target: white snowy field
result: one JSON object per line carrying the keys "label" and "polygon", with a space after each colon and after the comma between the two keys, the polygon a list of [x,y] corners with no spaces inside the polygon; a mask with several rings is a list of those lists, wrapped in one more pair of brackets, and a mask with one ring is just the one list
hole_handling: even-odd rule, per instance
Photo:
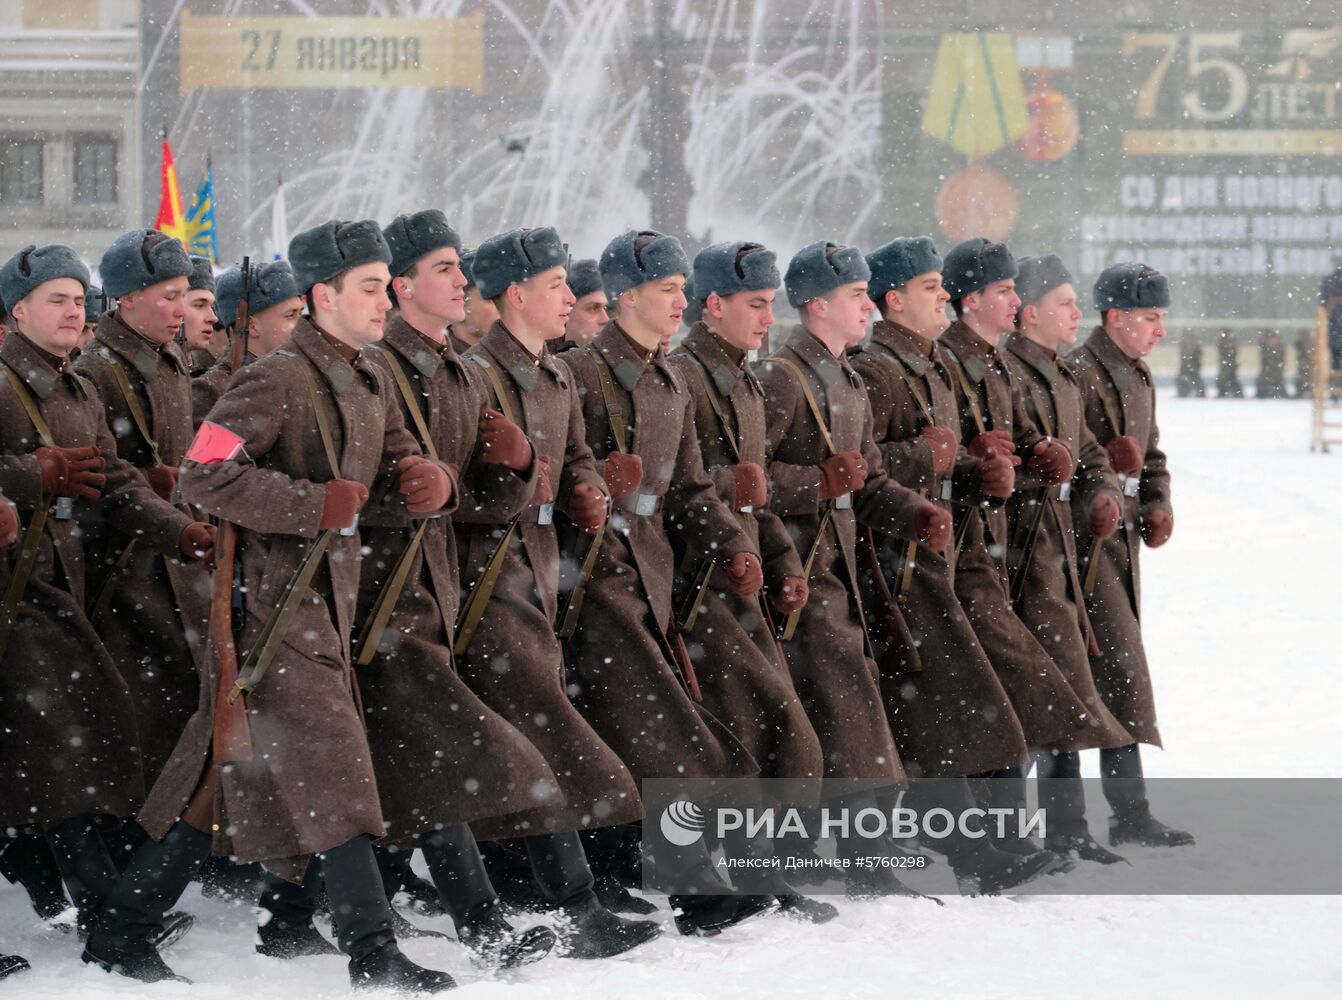
{"label": "white snowy field", "polygon": [[[707,941],[680,938],[662,909],[666,936],[622,959],[594,964],[551,958],[504,980],[479,977],[452,941],[414,939],[403,946],[409,956],[457,975],[463,997],[722,997],[768,993],[775,997],[1263,997],[1334,997],[1342,995],[1342,897],[1036,895],[1017,899],[959,899],[943,866],[930,874],[947,905],[901,900],[844,904],[838,921],[814,928],[774,914]],[[1163,777],[1342,777],[1342,642],[1336,609],[1342,589],[1342,454],[1310,455],[1308,404],[1292,401],[1179,400],[1161,396],[1161,425],[1174,479],[1176,530],[1165,549],[1143,554],[1147,640],[1167,750],[1146,752],[1148,774]],[[20,892],[0,882],[0,950],[28,956],[35,969],[0,984],[0,994],[29,998],[176,998],[211,1000],[336,997],[349,992],[343,959],[314,957],[284,964],[252,953],[250,909],[206,901],[193,888],[182,904],[198,916],[197,926],[167,957],[194,985],[141,986],[80,965],[74,940],[36,928]],[[1173,851],[1123,848],[1135,865],[1170,872],[1230,850],[1223,830],[1195,829],[1199,846]],[[1111,889],[1122,873],[1085,865],[1060,878],[1078,891]],[[1092,830],[1103,838],[1105,808],[1092,802]],[[416,921],[446,931],[446,920]]]}

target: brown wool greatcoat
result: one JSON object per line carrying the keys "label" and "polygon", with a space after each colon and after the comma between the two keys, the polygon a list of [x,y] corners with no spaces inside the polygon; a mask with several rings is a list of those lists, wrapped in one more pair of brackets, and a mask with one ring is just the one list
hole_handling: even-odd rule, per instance
{"label": "brown wool greatcoat", "polygon": [[[668,360],[694,399],[694,421],[704,465],[721,501],[735,513],[742,530],[761,554],[766,574],[766,591],[752,598],[739,598],[726,585],[725,575],[715,567],[693,628],[684,634],[707,708],[727,725],[760,765],[762,778],[819,778],[823,771],[823,750],[796,692],[778,646],[766,592],[781,589],[783,577],[803,577],[803,565],[781,520],[765,506],[751,512],[738,509],[733,465],[745,461],[764,467],[766,434],[763,389],[743,358],[734,360],[714,333],[699,322]],[[686,598],[692,596],[710,561],[707,553],[677,544],[676,613],[684,625]]]}
{"label": "brown wool greatcoat", "polygon": [[[436,826],[465,822],[484,822],[532,807],[537,797],[557,798],[556,778],[540,752],[506,717],[475,692],[451,653],[459,596],[457,539],[447,518],[432,518],[380,645],[377,657],[357,670],[389,840],[402,844]],[[418,429],[392,374],[397,364],[424,419],[439,460],[460,469],[454,515],[489,507],[510,514],[524,506],[533,484],[501,466],[480,463],[476,438],[483,393],[478,377],[449,347],[440,353],[398,314],[390,314],[383,342],[367,352],[381,369],[406,425],[419,441]],[[418,525],[393,505],[363,520],[364,557],[356,635]]]}
{"label": "brown wool greatcoat", "polygon": [[[627,768],[574,706],[565,689],[562,645],[555,635],[560,567],[555,526],[541,523],[539,504],[529,504],[510,538],[497,584],[469,647],[458,661],[463,675],[480,696],[536,744],[557,777],[561,798],[498,822],[475,827],[484,837],[567,831],[633,822],[643,815],[637,787]],[[557,509],[566,509],[574,486],[585,482],[605,491],[586,440],[578,395],[567,370],[548,357],[536,358],[497,322],[464,361],[478,393],[477,407],[502,408],[486,372],[497,374],[507,410],[528,436],[537,455],[548,457]],[[510,512],[496,505],[482,504],[455,517],[464,584],[478,580],[506,528]],[[469,467],[489,475],[477,453]]]}
{"label": "brown wool greatcoat", "polygon": [[[324,503],[323,483],[335,478],[318,430],[310,384],[330,426],[341,478],[364,483],[372,492],[362,516],[375,517],[384,504],[395,514],[404,504],[394,487],[398,460],[419,452],[383,373],[360,356],[352,366],[306,319],[300,321],[288,346],[246,366],[210,413],[211,419],[244,439],[244,451],[232,460],[211,464],[185,463],[180,483],[185,501],[240,528],[238,559],[245,592],[245,622],[237,644],[240,664],[253,647],[308,548],[317,539]],[[300,880],[310,855],[342,844],[359,835],[383,836],[384,823],[349,656],[360,572],[360,538],[337,534],[285,633],[268,672],[246,704],[255,759],[221,766],[215,853],[231,853],[242,861],[261,861],[278,874]],[[212,676],[203,708],[194,717],[140,815],[141,824],[155,838],[164,836],[195,791],[210,753],[215,680]]]}
{"label": "brown wool greatcoat", "polygon": [[193,378],[201,376],[217,363],[219,357],[208,349],[202,348],[186,348],[185,343],[176,345],[183,354],[189,375]]}
{"label": "brown wool greatcoat", "polygon": [[[230,353],[226,351],[211,367],[191,380],[191,406],[193,427],[198,429],[201,423],[226,389],[232,377],[232,366]],[[244,365],[254,361],[256,356],[249,352],[244,357]]]}
{"label": "brown wool greatcoat", "polygon": [[[127,685],[85,615],[86,563],[80,520],[50,516],[47,520],[0,669],[0,827],[48,826],[86,812],[128,817],[144,797],[137,718]],[[119,457],[96,386],[67,369],[59,374],[23,336],[11,333],[0,348],[0,360],[20,378],[48,425],[56,447],[97,446],[105,462],[106,481],[100,501],[76,500],[75,508],[99,505],[105,518],[136,534],[147,551],[178,552],[181,533],[191,520],[159,499],[133,466]],[[35,450],[42,443],[8,376],[0,372],[0,490],[16,506],[26,529],[35,509],[44,502]],[[8,586],[22,539],[0,554],[0,593]]]}
{"label": "brown wool greatcoat", "polygon": [[[1100,326],[1066,360],[1078,380],[1086,423],[1102,448],[1121,433],[1135,438],[1145,457],[1136,496],[1125,496],[1118,530],[1101,544],[1094,588],[1085,603],[1102,654],[1091,662],[1097,688],[1111,712],[1138,742],[1161,746],[1152,686],[1140,629],[1139,528],[1140,516],[1158,508],[1172,511],[1169,475],[1165,453],[1161,450],[1155,414],[1156,397],[1151,372],[1143,361],[1126,357]],[[1076,545],[1081,561],[1092,551],[1092,540],[1086,530],[1084,516],[1078,507],[1075,521]],[[1089,568],[1081,563],[1078,570],[1084,575]]]}
{"label": "brown wool greatcoat", "polygon": [[[199,676],[204,672],[211,582],[202,563],[159,553],[137,543],[122,569],[114,568],[132,538],[115,523],[99,520],[96,508],[88,508],[89,604],[103,587],[111,587],[106,609],[93,623],[130,688],[141,730],[146,783],[152,786],[199,702]],[[93,342],[73,364],[73,369],[96,385],[121,457],[142,471],[159,464],[177,469],[192,438],[191,380],[177,344],[168,344],[159,350],[124,324],[116,310],[102,315]],[[157,450],[150,447],[137,423],[116,374],[120,372],[139,406]]]}
{"label": "brown wool greatcoat", "polygon": [[[638,782],[646,778],[745,777],[758,773],[758,764],[724,724],[689,696],[674,661],[667,634],[671,619],[675,560],[669,535],[679,535],[690,549],[715,552],[724,572],[733,554],[754,549],[731,511],[722,504],[704,470],[694,425],[693,398],[659,349],[649,360],[614,322],[609,323],[591,344],[565,352],[562,363],[570,370],[581,404],[587,442],[603,471],[606,456],[616,448],[598,371],[604,365],[625,421],[625,436],[630,451],[642,457],[643,478],[637,494],[661,497],[659,511],[642,517],[626,509],[631,498],[615,503],[606,526],[577,629],[568,645],[568,666],[577,704],[602,738],[615,750]],[[570,527],[564,542],[565,557],[580,562],[587,550],[588,538]]]}
{"label": "brown wool greatcoat", "polygon": [[[1042,493],[1046,505],[1027,561],[1023,551],[1029,524],[1039,515],[1036,506],[1042,491],[1015,492],[1007,506],[1010,535],[1008,565],[1026,567],[1015,612],[1053,658],[1086,708],[1087,729],[1068,739],[1040,745],[1067,751],[1128,745],[1133,739],[1107,709],[1094,685],[1086,639],[1090,627],[1081,597],[1071,503],[1060,499],[1060,488],[1055,486]],[[1079,393],[1074,377],[1057,355],[1015,333],[1004,339],[1002,355],[1025,396],[1027,413],[1039,431],[1064,442],[1078,461],[1070,486],[1083,519],[1094,498],[1103,492],[1119,498],[1106,453],[1082,421]]]}
{"label": "brown wool greatcoat", "polygon": [[[1034,642],[993,659],[980,642],[955,593],[953,565],[947,555],[920,548],[915,552],[902,607],[918,650],[922,669],[883,676],[887,710],[905,766],[929,777],[969,776],[1022,763],[1028,742],[1035,745],[1076,729],[1080,706],[1071,717],[1054,710],[1074,701],[1056,668]],[[894,324],[877,321],[869,345],[855,356],[852,363],[864,382],[872,407],[875,438],[892,475],[951,513],[955,496],[973,492],[974,471],[964,462],[944,480],[934,474],[930,446],[919,433],[928,424],[947,428],[959,435],[958,407],[948,372],[933,344]],[[877,549],[884,574],[893,594],[903,586],[908,544],[880,535]],[[1016,703],[1025,717],[1017,717]]]}
{"label": "brown wool greatcoat", "polygon": [[[803,561],[820,538],[809,576],[810,597],[785,652],[796,690],[820,739],[825,756],[824,777],[903,782],[905,775],[884,711],[879,671],[872,657],[859,595],[856,532],[858,522],[903,539],[915,537],[914,518],[921,500],[888,476],[873,437],[871,410],[861,380],[844,358],[839,358],[803,327],[797,327],[772,357],[755,366],[765,395],[767,467],[771,510],[783,520]],[[836,452],[859,451],[868,463],[867,483],[853,495],[851,508],[834,508],[824,535],[819,535],[826,503],[820,500],[820,468],[830,453],[795,374],[777,359],[786,357],[801,370],[826,419]]]}

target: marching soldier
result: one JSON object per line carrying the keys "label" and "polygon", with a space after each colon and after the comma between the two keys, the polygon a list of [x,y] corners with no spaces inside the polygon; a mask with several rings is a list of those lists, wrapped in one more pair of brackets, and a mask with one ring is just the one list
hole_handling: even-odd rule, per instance
{"label": "marching soldier", "polygon": [[184,299],[185,312],[181,329],[181,348],[191,377],[196,378],[213,366],[219,353],[214,335],[218,318],[216,314],[216,282],[211,261],[205,257],[192,255],[190,259],[191,270],[189,275],[187,292]]}
{"label": "marching soldier", "polygon": [[[161,498],[188,512],[176,497],[177,471],[192,437],[190,375],[174,338],[182,323],[194,265],[179,242],[154,230],[135,230],[118,238],[100,260],[105,293],[118,299],[117,307],[101,316],[94,343],[73,363],[73,370],[96,385],[121,456],[139,469]],[[141,545],[134,533],[89,511],[84,519],[89,535],[85,546],[90,558],[89,617],[130,687],[139,725],[146,784],[152,787],[197,705],[209,615],[210,581],[203,565]],[[214,319],[207,302],[199,321]]]}
{"label": "marching soldier", "polygon": [[[876,629],[887,711],[904,765],[923,777],[970,779],[984,805],[1024,806],[1019,770],[1027,758],[1027,740],[1048,740],[1075,730],[1082,712],[1050,660],[1003,607],[1001,628],[987,635],[991,650],[976,635],[955,591],[952,555],[919,551],[917,546],[881,535],[863,537],[870,620],[884,626]],[[866,257],[872,276],[867,290],[880,315],[868,344],[852,361],[866,388],[873,414],[873,434],[891,476],[951,514],[953,503],[976,503],[987,472],[960,447],[959,407],[948,364],[935,344],[947,325],[941,261],[930,238],[896,239]],[[1058,859],[1018,838],[1002,837],[969,844],[950,839],[952,867],[980,891],[997,892],[1059,867]],[[970,795],[969,782],[949,782],[943,791],[959,794],[962,808]],[[982,548],[981,530],[966,540],[971,549]],[[898,640],[906,628],[914,649]]]}
{"label": "marching soldier", "polygon": [[1286,382],[1286,349],[1284,339],[1276,330],[1264,329],[1260,334],[1258,343],[1260,356],[1259,372],[1255,389],[1255,397],[1261,399],[1279,399],[1287,397]]}
{"label": "marching soldier", "polygon": [[1201,373],[1203,348],[1201,341],[1196,331],[1190,329],[1186,331],[1180,341],[1180,363],[1177,381],[1177,393],[1180,398],[1193,397],[1203,399],[1206,395],[1206,387]]}
{"label": "marching soldier", "polygon": [[[693,284],[706,299],[703,316],[668,360],[694,399],[694,423],[705,468],[723,504],[729,508],[764,562],[765,591],[744,598],[725,585],[708,552],[677,544],[677,627],[682,631],[708,711],[723,721],[759,764],[763,779],[817,779],[823,771],[822,746],[795,692],[775,634],[774,614],[789,614],[805,606],[808,591],[801,560],[783,523],[767,508],[764,391],[747,362],[748,351],[758,350],[773,322],[772,303],[781,280],[773,253],[757,243],[719,243],[700,252],[694,260]],[[784,911],[822,923],[838,915],[834,907],[796,894],[780,877],[778,898]]]}
{"label": "marching soldier", "polygon": [[[144,797],[135,704],[126,683],[86,616],[86,561],[76,514],[91,505],[138,537],[144,549],[196,560],[211,558],[214,531],[161,500],[130,463],[119,457],[96,386],[68,368],[68,357],[81,332],[88,271],[70,247],[28,247],[0,268],[0,296],[12,304],[16,329],[0,349],[0,489],[26,518],[22,543],[2,560],[6,586],[0,608],[0,825],[11,831],[43,833],[50,844],[84,930],[98,914],[116,882],[116,870],[96,819],[127,819]],[[190,925],[178,922],[175,935]],[[158,923],[148,933],[162,934]]]}
{"label": "marching soldier", "polygon": [[[560,620],[561,636],[568,639],[570,681],[577,704],[602,738],[615,750],[638,782],[646,778],[724,778],[753,776],[758,766],[725,725],[701,704],[691,661],[679,653],[672,606],[674,559],[668,525],[695,551],[712,552],[729,588],[745,599],[758,592],[763,581],[760,559],[734,516],[718,498],[704,468],[694,428],[693,399],[666,359],[661,342],[678,326],[685,301],[683,286],[691,267],[678,240],[657,232],[627,232],[613,239],[600,258],[605,290],[620,299],[620,315],[588,345],[563,355],[581,400],[587,441],[605,481],[613,509],[601,534],[573,536],[567,553],[584,567],[566,606],[577,621]],[[675,893],[671,897],[678,929],[685,934],[714,933],[771,907],[772,897]],[[722,888],[705,853],[687,861],[686,887]]]}
{"label": "marching soldier", "polygon": [[[362,352],[383,335],[390,254],[376,222],[331,222],[296,235],[288,248],[297,287],[307,294],[310,318],[297,324],[290,345],[244,367],[195,440],[181,479],[184,498],[191,504],[239,527],[244,618],[235,646],[242,665],[227,698],[217,697],[213,681],[139,817],[151,838],[134,855],[87,942],[84,960],[146,982],[175,977],[146,937],[213,848],[300,882],[314,855],[320,858],[340,947],[347,954],[352,985],[436,992],[453,986],[450,976],[419,967],[399,952],[372,845],[385,831],[369,748],[355,693],[349,648],[360,575],[359,512],[373,496],[372,515],[404,510],[424,517],[447,505],[453,482],[442,465],[423,456],[402,420],[392,388]],[[240,721],[246,730],[220,728],[220,758],[211,747],[215,724]],[[216,676],[231,645],[211,645]]]}
{"label": "marching soldier", "polygon": [[[791,534],[810,592],[805,608],[789,612],[782,625],[783,646],[795,687],[822,745],[825,778],[861,779],[871,785],[898,786],[906,777],[884,712],[878,669],[873,660],[859,597],[856,537],[859,522],[938,551],[945,548],[950,534],[950,517],[889,478],[872,437],[872,416],[861,381],[844,355],[864,338],[871,301],[866,295],[870,272],[859,250],[820,241],[803,249],[790,262],[784,282],[789,302],[799,311],[801,322],[781,348],[756,368],[764,393],[769,507]],[[886,867],[845,869],[848,893],[855,896],[907,891]],[[875,808],[875,794],[867,790],[844,798],[849,809]]]}
{"label": "marching soldier", "polygon": [[1218,362],[1216,382],[1218,398],[1243,398],[1244,392],[1238,370],[1239,364],[1238,341],[1231,329],[1220,329],[1217,334],[1217,346]]}
{"label": "marching soldier", "polygon": [[[243,360],[244,365],[288,343],[293,329],[302,315],[303,301],[294,282],[293,271],[287,260],[250,264],[248,296],[248,328]],[[207,371],[192,378],[192,423],[198,428],[233,377],[231,351],[225,349]],[[220,274],[216,283],[216,309],[222,329],[234,334],[238,305],[243,293],[243,275],[240,267],[235,266]]]}
{"label": "marching soldier", "polygon": [[568,283],[575,300],[566,325],[564,338],[558,341],[553,350],[558,353],[576,346],[583,346],[591,342],[610,320],[607,308],[607,299],[597,261],[593,259],[582,259],[570,262],[567,269]]}
{"label": "marching soldier", "polygon": [[[1079,509],[1074,520],[1087,612],[1100,652],[1091,662],[1096,685],[1108,709],[1135,741],[1125,747],[1101,749],[1101,770],[1106,795],[1112,810],[1110,845],[1180,846],[1194,843],[1191,834],[1165,826],[1151,816],[1142,774],[1138,744],[1161,745],[1149,672],[1141,634],[1139,560],[1141,542],[1155,549],[1169,540],[1174,522],[1166,457],[1159,444],[1153,379],[1144,359],[1164,335],[1164,316],[1170,302],[1167,277],[1140,263],[1130,262],[1107,267],[1094,284],[1094,302],[1101,322],[1068,361],[1080,387],[1085,423],[1108,454],[1123,493],[1122,514],[1116,533],[1101,539],[1090,530],[1088,513]],[[1073,497],[1074,510],[1083,501]]]}
{"label": "marching soldier", "polygon": [[463,318],[449,327],[449,335],[453,348],[459,355],[463,355],[477,343],[498,319],[498,310],[491,301],[480,296],[473,275],[474,248],[461,253],[461,269],[467,280],[467,285],[463,291],[464,313]]}
{"label": "marching soldier", "polygon": [[530,456],[519,454],[535,474],[536,492],[520,516],[483,504],[457,517],[463,579],[472,581],[457,640],[461,673],[477,693],[536,744],[557,775],[556,797],[519,814],[476,825],[489,836],[521,836],[532,872],[546,901],[569,914],[576,930],[571,955],[598,957],[627,950],[659,934],[655,923],[615,918],[607,909],[635,910],[638,904],[612,879],[597,887],[577,831],[613,827],[637,821],[643,813],[637,786],[621,760],[574,707],[564,686],[563,649],[555,635],[561,560],[552,516],[557,508],[590,537],[604,529],[607,497],[584,433],[578,392],[568,372],[545,353],[545,344],[561,339],[574,298],[563,271],[568,254],[553,228],[509,231],[487,239],[477,250],[473,271],[480,296],[496,304],[501,317],[468,356],[483,410],[494,420],[516,421],[530,442]]}
{"label": "marching soldier", "polygon": [[1309,328],[1300,331],[1295,341],[1296,355],[1296,370],[1294,398],[1310,398],[1312,394],[1315,344],[1316,337],[1313,329]]}
{"label": "marching soldier", "polygon": [[1091,629],[1084,606],[1073,527],[1072,495],[1094,537],[1109,537],[1117,527],[1120,497],[1106,456],[1083,419],[1077,381],[1059,355],[1060,348],[1074,344],[1081,314],[1069,273],[1056,255],[1022,259],[1015,287],[1022,304],[1017,315],[1018,331],[1004,338],[1002,355],[1026,399],[1026,410],[1037,431],[1062,441],[1077,458],[1077,468],[1071,480],[1052,488],[1017,491],[1009,500],[1007,510],[1010,528],[1007,563],[1010,568],[1014,609],[1063,672],[1082,703],[1088,727],[1061,740],[1034,742],[1040,775],[1039,798],[1049,817],[1046,844],[1054,852],[1108,864],[1123,860],[1097,843],[1087,830],[1079,750],[1094,748],[1116,748],[1131,743],[1131,736],[1106,708],[1095,686],[1087,647]]}

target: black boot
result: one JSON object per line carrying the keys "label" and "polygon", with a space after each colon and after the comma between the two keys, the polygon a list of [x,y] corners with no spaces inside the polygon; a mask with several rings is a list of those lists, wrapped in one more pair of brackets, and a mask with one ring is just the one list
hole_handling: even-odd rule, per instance
{"label": "black boot", "polygon": [[796,892],[786,892],[776,895],[780,912],[802,921],[817,924],[827,923],[839,915],[838,909],[830,903],[815,899]]}
{"label": "black boot", "polygon": [[71,907],[65,893],[60,870],[47,839],[37,834],[22,834],[7,843],[0,855],[0,871],[10,882],[21,885],[28,895],[36,913],[45,922],[53,921]]}
{"label": "black boot", "polygon": [[1121,748],[1100,750],[1103,791],[1113,811],[1110,821],[1109,840],[1113,846],[1129,843],[1141,846],[1169,847],[1194,845],[1195,839],[1190,833],[1169,827],[1152,817],[1147,796],[1139,748],[1136,743]]}
{"label": "black boot", "polygon": [[[985,810],[984,828],[995,848],[1001,852],[1022,856],[1030,856],[1044,849],[1028,837],[1020,835],[1019,820],[1027,807],[1026,766],[1015,766],[981,774],[969,779],[970,788],[978,805]],[[1003,810],[1007,815],[999,822]]]}
{"label": "black boot", "polygon": [[661,935],[660,927],[652,921],[627,919],[615,915],[599,903],[593,890],[594,878],[586,858],[582,841],[577,833],[530,835],[524,841],[536,881],[547,899],[563,913],[567,926],[560,931],[566,957],[589,959],[610,957],[630,950]]}
{"label": "black boot", "polygon": [[483,914],[458,928],[458,940],[470,953],[474,963],[488,969],[505,971],[541,960],[553,950],[557,942],[557,935],[549,927],[539,926],[519,930],[508,923],[497,904]]}
{"label": "black boot", "polygon": [[1040,851],[1028,856],[1018,856],[996,850],[991,843],[984,840],[971,850],[950,859],[961,892],[966,895],[994,895],[1019,886],[1037,877],[1056,871],[1060,860],[1056,855],[1048,851]]}
{"label": "black boot", "polygon": [[9,955],[0,955],[0,981],[13,974],[24,971],[29,970],[30,966],[26,959],[19,956]]}
{"label": "black boot", "polygon": [[626,913],[640,915],[647,915],[657,911],[657,906],[647,899],[635,896],[615,877],[608,875],[595,877],[594,891],[601,904],[612,913]]}
{"label": "black boot", "polygon": [[713,936],[727,929],[768,911],[778,905],[774,896],[754,894],[750,895],[674,895],[669,897],[677,929],[683,936]]}
{"label": "black boot", "polygon": [[155,982],[166,979],[181,980],[163,963],[153,942],[163,926],[165,915],[181,895],[210,851],[212,837],[178,820],[161,842],[148,840],[138,849],[106,900],[101,914],[91,931],[82,957],[84,961],[144,982]]}
{"label": "black boot", "polygon": [[87,936],[89,928],[97,918],[104,902],[118,882],[118,871],[92,816],[77,816],[57,824],[47,831],[47,839],[70,896],[78,912],[78,927],[81,938]]}
{"label": "black boot", "polygon": [[256,952],[265,956],[285,960],[301,957],[339,954],[339,949],[320,934],[313,921],[321,879],[321,865],[314,859],[309,865],[302,882],[297,884],[268,873],[264,874],[262,890],[257,900],[258,916]]}
{"label": "black boot", "polygon": [[399,952],[392,928],[392,911],[385,894],[370,839],[366,836],[359,836],[320,855],[328,900],[341,951],[350,956],[349,971],[351,984],[357,988],[383,988],[437,992],[452,988],[456,984],[447,974],[419,967]]}
{"label": "black boot", "polygon": [[208,898],[229,902],[236,900],[251,900],[256,899],[262,888],[263,872],[259,865],[237,863],[226,857],[211,856],[202,867],[200,877],[202,895]]}
{"label": "black boot", "polygon": [[409,870],[400,890],[406,897],[406,904],[418,914],[428,917],[444,916],[447,912],[440,899],[436,888],[430,881]]}
{"label": "black boot", "polygon": [[1080,754],[1074,751],[1060,752],[1046,750],[1037,753],[1039,803],[1046,820],[1045,848],[1070,864],[1070,858],[1108,865],[1127,862],[1124,858],[1104,848],[1090,834],[1085,816],[1085,790],[1081,775]]}

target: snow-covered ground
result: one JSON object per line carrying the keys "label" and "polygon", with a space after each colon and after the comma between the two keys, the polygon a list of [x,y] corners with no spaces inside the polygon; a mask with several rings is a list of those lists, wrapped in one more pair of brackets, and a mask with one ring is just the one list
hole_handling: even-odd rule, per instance
{"label": "snow-covered ground", "polygon": [[[1336,997],[1342,994],[1342,897],[1068,895],[994,899],[959,899],[946,883],[944,908],[922,901],[841,902],[842,917],[818,929],[771,915],[707,941],[679,938],[662,910],[668,934],[624,959],[595,963],[549,959],[505,980],[481,979],[451,941],[413,939],[403,946],[412,958],[457,974],[463,997],[724,997],[768,993],[776,997],[1263,997]],[[1168,394],[1161,399],[1161,423],[1175,483],[1176,531],[1167,548],[1143,554],[1146,629],[1167,750],[1146,753],[1149,774],[1163,777],[1342,777],[1342,637],[1337,630],[1338,595],[1342,593],[1342,454],[1310,455],[1308,405],[1292,401],[1179,400]],[[25,997],[293,1000],[344,995],[348,991],[343,960],[317,957],[284,964],[252,953],[250,911],[203,900],[193,888],[182,904],[200,917],[195,930],[169,954],[170,964],[197,984],[145,987],[80,966],[73,940],[36,929],[20,893],[0,882],[0,950],[27,955],[35,970],[0,984],[0,994]],[[1197,828],[1199,847],[1180,851],[1123,849],[1135,864],[1169,871],[1225,844],[1221,830]],[[1078,891],[1111,889],[1120,873],[1083,866],[1063,878]],[[1102,836],[1104,809],[1091,809],[1094,832]]]}

